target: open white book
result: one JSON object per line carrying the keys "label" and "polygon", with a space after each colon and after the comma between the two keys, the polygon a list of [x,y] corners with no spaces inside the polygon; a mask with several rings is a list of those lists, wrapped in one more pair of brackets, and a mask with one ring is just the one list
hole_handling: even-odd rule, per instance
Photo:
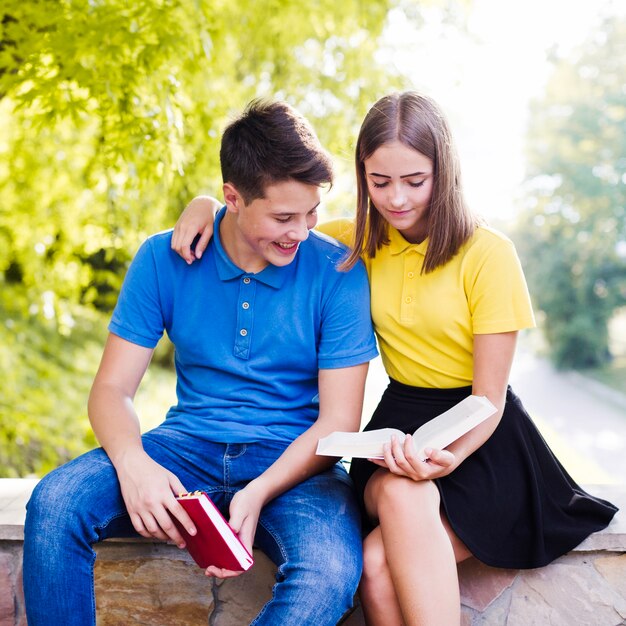
{"label": "open white book", "polygon": [[[421,458],[425,460],[424,448],[443,449],[496,412],[496,407],[484,396],[470,395],[453,407],[422,425],[413,434],[413,442]],[[319,440],[316,453],[327,456],[369,458],[383,458],[383,445],[391,441],[392,435],[396,435],[401,443],[406,436],[402,431],[392,428],[384,428],[365,432],[334,432]]]}

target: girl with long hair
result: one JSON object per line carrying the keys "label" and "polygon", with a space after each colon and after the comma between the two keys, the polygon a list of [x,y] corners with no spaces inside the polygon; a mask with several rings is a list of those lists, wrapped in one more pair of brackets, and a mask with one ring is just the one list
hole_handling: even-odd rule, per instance
{"label": "girl with long hair", "polygon": [[[427,450],[428,460],[418,458],[409,436],[385,446],[383,460],[353,459],[351,473],[362,503],[366,528],[360,598],[368,625],[414,624],[451,626],[460,623],[460,599],[456,564],[472,555],[491,567],[534,568],[548,564],[609,523],[617,509],[612,504],[586,493],[569,475],[546,444],[508,382],[518,331],[535,325],[524,276],[512,241],[483,223],[469,209],[463,197],[459,162],[447,121],[439,106],[430,98],[414,92],[387,95],[373,105],[362,124],[356,145],[357,207],[355,220],[334,220],[318,228],[352,247],[343,267],[349,268],[362,257],[369,273],[372,314],[382,359],[391,381],[365,430],[395,426],[407,434],[469,395],[485,395],[497,408],[497,413],[443,450]],[[193,200],[177,224],[173,247],[190,262],[206,246],[212,226],[210,202],[203,198]],[[188,247],[198,231],[203,234],[194,254]]]}

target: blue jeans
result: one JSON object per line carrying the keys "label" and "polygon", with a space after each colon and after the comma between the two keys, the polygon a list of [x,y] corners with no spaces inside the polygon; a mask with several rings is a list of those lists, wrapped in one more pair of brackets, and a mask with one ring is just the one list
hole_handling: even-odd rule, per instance
{"label": "blue jeans", "polygon": [[[24,592],[29,626],[87,626],[96,624],[93,566],[96,556],[91,545],[108,538],[135,535],[124,505],[115,471],[103,449],[95,449],[51,472],[37,485],[27,506],[24,549]],[[254,544],[264,551],[278,567],[272,597],[252,623],[256,625],[334,625],[351,606],[361,573],[362,557],[359,514],[349,477],[340,465],[308,479],[273,500],[262,509]],[[272,464],[284,450],[284,446],[267,443],[239,444],[219,444],[202,441],[177,431],[161,426],[143,436],[144,448],[154,460],[177,475],[187,490],[205,490],[226,515],[233,495]]]}

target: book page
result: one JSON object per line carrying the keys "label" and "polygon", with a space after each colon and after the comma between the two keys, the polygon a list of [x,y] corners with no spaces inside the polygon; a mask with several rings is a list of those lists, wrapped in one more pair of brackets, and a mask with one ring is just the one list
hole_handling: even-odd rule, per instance
{"label": "book page", "polygon": [[415,431],[413,437],[415,446],[421,458],[425,459],[424,448],[444,449],[470,430],[495,413],[497,409],[485,396],[478,396],[470,395],[447,411],[427,422]]}
{"label": "book page", "polygon": [[[413,435],[415,447],[422,458],[425,458],[423,448],[443,449],[467,432],[495,413],[497,409],[486,397],[470,395],[450,409],[422,425]],[[335,432],[319,440],[316,452],[319,455],[362,458],[383,458],[383,445],[391,441],[392,435],[396,435],[400,441],[404,440],[404,433],[394,427],[357,433]]]}
{"label": "book page", "polygon": [[186,511],[196,527],[197,534],[192,537],[174,515],[172,519],[186,542],[188,551],[199,566],[205,568],[210,565],[237,571],[249,569],[253,563],[253,557],[247,550],[233,530],[208,496],[203,491],[178,495],[176,499]]}
{"label": "book page", "polygon": [[383,458],[382,451],[384,443],[390,442],[393,434],[404,439],[405,435],[401,430],[390,428],[386,428],[363,432],[335,432],[319,440],[316,452],[316,454],[321,455],[342,457],[345,456],[363,458]]}

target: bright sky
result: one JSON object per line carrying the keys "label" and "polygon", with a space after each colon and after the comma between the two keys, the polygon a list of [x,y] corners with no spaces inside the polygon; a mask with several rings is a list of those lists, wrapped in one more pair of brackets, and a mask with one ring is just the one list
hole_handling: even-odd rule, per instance
{"label": "bright sky", "polygon": [[574,0],[474,0],[468,23],[469,36],[441,24],[436,10],[426,11],[426,25],[416,30],[399,12],[391,16],[388,32],[389,45],[383,54],[384,61],[393,64],[412,80],[414,88],[426,92],[440,103],[448,114],[461,156],[466,194],[473,208],[491,220],[512,218],[515,210],[514,200],[524,175],[524,136],[529,98],[540,95],[550,70],[546,52],[555,46],[563,53],[582,43],[604,14],[626,13],[626,3],[615,0],[596,0],[585,2]]}

